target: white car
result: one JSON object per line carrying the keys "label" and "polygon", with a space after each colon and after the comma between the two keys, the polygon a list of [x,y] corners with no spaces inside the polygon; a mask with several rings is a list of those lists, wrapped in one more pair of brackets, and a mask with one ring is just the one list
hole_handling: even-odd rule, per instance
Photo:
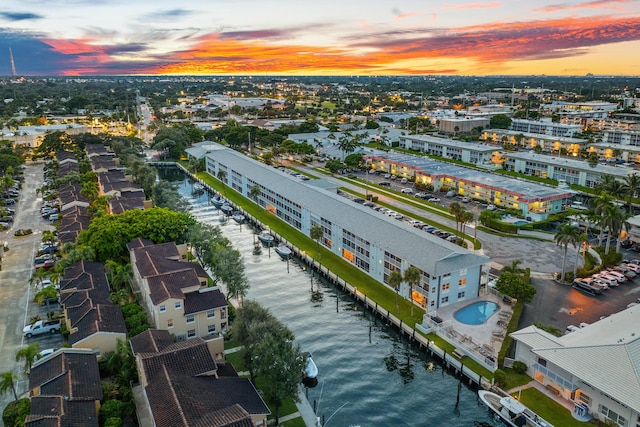
{"label": "white car", "polygon": [[406,194],[412,194],[413,192],[414,191],[410,188],[403,188],[402,190],[401,188],[401,193]]}
{"label": "white car", "polygon": [[434,197],[432,197],[428,199],[428,202],[437,203],[441,201],[440,198]]}
{"label": "white car", "polygon": [[608,282],[600,278],[594,278],[591,282],[590,284],[599,286],[603,289],[609,289],[609,285]]}
{"label": "white car", "polygon": [[419,228],[423,227],[425,225],[422,221],[416,220],[410,220],[409,223],[411,225],[414,227]]}
{"label": "white car", "polygon": [[492,211],[496,209],[496,206],[493,204],[489,204],[486,209],[490,211]]}
{"label": "white car", "polygon": [[619,286],[619,284],[616,278],[612,276],[610,276],[603,274],[598,274],[593,276],[591,276],[595,279],[601,281],[605,283],[610,287],[615,287]]}

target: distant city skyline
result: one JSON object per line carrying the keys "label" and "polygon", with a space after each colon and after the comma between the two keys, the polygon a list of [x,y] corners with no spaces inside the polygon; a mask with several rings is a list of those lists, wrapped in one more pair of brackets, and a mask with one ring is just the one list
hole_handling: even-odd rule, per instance
{"label": "distant city skyline", "polygon": [[10,48],[13,54],[17,75],[194,75],[409,75],[424,74],[459,75],[584,75],[588,73],[603,75],[639,75],[640,69],[640,0],[608,0],[468,1],[464,0],[436,1],[400,0],[396,2],[361,0],[319,2],[274,0],[194,0],[180,4],[164,0],[51,0],[44,3],[34,0],[14,1],[0,10],[0,76],[11,76]]}

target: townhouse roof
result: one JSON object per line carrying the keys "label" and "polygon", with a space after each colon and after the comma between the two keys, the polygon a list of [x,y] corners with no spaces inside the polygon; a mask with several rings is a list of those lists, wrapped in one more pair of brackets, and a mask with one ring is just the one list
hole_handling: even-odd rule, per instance
{"label": "townhouse roof", "polygon": [[[179,299],[183,300],[186,298],[183,292],[183,288],[200,287],[200,282],[194,269],[190,268],[186,265],[187,268],[178,271],[174,271],[154,276],[147,276],[147,282],[149,290],[149,295],[153,304],[157,305],[169,299]],[[185,263],[178,263],[184,265]]]}
{"label": "townhouse roof", "polygon": [[134,191],[122,191],[119,196],[111,197],[109,200],[109,209],[112,214],[118,214],[129,210],[140,209],[144,209],[146,197],[142,189]]}
{"label": "townhouse roof", "polygon": [[173,339],[168,330],[148,329],[147,330],[131,338],[130,343],[132,350],[134,354],[143,353],[153,353],[160,352],[174,343]]}
{"label": "townhouse roof", "polygon": [[101,170],[99,169],[109,170],[118,169],[119,165],[117,161],[113,156],[109,155],[98,155],[90,158],[91,165],[93,170]]}
{"label": "townhouse roof", "polygon": [[[512,337],[530,347],[533,353],[557,366],[577,378],[636,411],[640,413],[640,334],[637,326],[640,321],[640,307],[634,306],[558,338],[533,326],[511,333]],[[602,363],[606,359],[606,366]]]}
{"label": "townhouse roof", "polygon": [[56,173],[56,177],[61,178],[71,173],[79,171],[79,167],[77,163],[73,162],[66,162],[68,163],[60,164]]}
{"label": "townhouse roof", "polygon": [[80,184],[76,183],[67,183],[59,186],[58,191],[58,198],[63,206],[77,201],[87,205],[89,204],[89,199],[80,192],[82,188]]}
{"label": "townhouse roof", "polygon": [[63,244],[68,242],[72,243],[76,241],[80,231],[88,229],[91,221],[88,215],[80,216],[82,215],[67,215],[64,212],[58,230],[58,240]]}
{"label": "townhouse roof", "polygon": [[33,365],[29,377],[29,389],[33,390],[39,386],[39,396],[63,396],[71,400],[102,400],[103,395],[96,355],[91,352],[73,352],[61,351],[60,353],[39,361]]}
{"label": "townhouse roof", "polygon": [[[102,190],[105,194],[114,192],[118,192],[118,193],[126,191],[138,191],[139,193],[143,189],[137,184],[125,180],[123,181],[114,181],[102,183]],[[144,197],[144,192],[141,196]]]}
{"label": "townhouse roof", "polygon": [[[221,420],[220,415],[242,417],[243,413],[238,410],[236,405],[240,406],[243,410],[252,415],[268,415],[270,411],[248,378],[241,378],[192,377],[181,372],[171,370],[165,367],[162,371],[146,388],[146,392],[155,422],[158,427],[171,426],[190,426],[201,427],[217,425],[245,426],[247,421],[240,422],[244,419]],[[221,410],[227,410],[220,414]]]}
{"label": "townhouse roof", "polygon": [[77,163],[78,160],[76,156],[72,152],[66,151],[60,151],[56,153],[56,158],[58,162],[58,163],[62,163],[66,161],[73,161]]}
{"label": "townhouse roof", "polygon": [[[500,150],[495,146],[482,143],[477,143],[454,140],[449,138],[444,138],[427,135],[407,135],[400,138],[407,140],[420,142],[424,142],[430,144],[444,145],[458,148],[470,151],[492,153]],[[468,121],[468,119],[463,119],[464,121]]]}
{"label": "townhouse roof", "polygon": [[72,205],[74,206],[69,206],[61,210],[61,213],[63,217],[85,216],[88,216],[88,212],[86,206],[82,206]]}
{"label": "townhouse roof", "polygon": [[75,289],[71,291],[62,291],[59,295],[59,302],[66,308],[79,306],[83,304],[85,300],[90,300],[94,303],[99,304],[109,302],[109,297],[110,293],[108,288],[103,287],[96,289],[91,288],[89,289]]}
{"label": "townhouse roof", "polygon": [[[324,218],[355,234],[364,238],[376,247],[386,250],[418,267],[433,276],[437,276],[465,268],[471,268],[490,262],[488,257],[476,254],[455,244],[419,230],[401,221],[396,220],[346,199],[333,192],[311,185],[275,168],[265,165],[227,148],[221,146],[218,150],[212,152],[208,155],[229,167],[238,170],[251,181],[260,183],[263,187],[274,190],[287,199],[309,211],[312,215]],[[372,222],[375,218],[375,231],[372,230]]]}
{"label": "townhouse roof", "polygon": [[25,427],[99,427],[99,418],[95,401],[88,400],[84,401],[72,400],[65,399],[65,396],[36,396],[30,398],[30,413],[25,420]]}
{"label": "townhouse roof", "polygon": [[109,151],[107,147],[103,144],[85,144],[85,151],[88,156],[95,155],[114,155],[116,154],[110,151]]}
{"label": "townhouse roof", "polygon": [[107,183],[119,182],[127,180],[125,175],[122,170],[110,170],[108,171],[100,172],[97,174],[97,178],[100,184],[103,185]]}
{"label": "townhouse roof", "polygon": [[122,311],[119,306],[109,303],[105,303],[97,304],[92,301],[89,300],[79,307],[67,311],[68,319],[71,321],[72,327],[77,328],[77,331],[69,335],[69,341],[72,346],[93,335],[99,333],[104,333],[126,335],[127,329]]}
{"label": "townhouse roof", "polygon": [[60,281],[60,291],[76,289],[96,289],[101,288],[109,290],[109,285],[103,263],[93,262],[82,260],[64,269],[63,273],[63,277]]}
{"label": "townhouse roof", "polygon": [[144,238],[136,238],[136,239],[132,241],[127,243],[127,248],[130,252],[131,251],[137,248],[154,245],[154,242],[152,240]]}
{"label": "townhouse roof", "polygon": [[135,353],[139,359],[147,384],[153,382],[156,375],[162,375],[162,369],[167,368],[171,371],[179,372],[190,377],[195,377],[201,375],[213,375],[217,368],[216,362],[213,358],[206,342],[200,338],[195,338],[187,340],[173,343],[157,352],[143,353]]}
{"label": "townhouse roof", "polygon": [[210,287],[206,288],[202,288],[197,291],[185,293],[184,296],[184,315],[193,314],[213,309],[226,307],[227,303],[225,296],[218,287]]}

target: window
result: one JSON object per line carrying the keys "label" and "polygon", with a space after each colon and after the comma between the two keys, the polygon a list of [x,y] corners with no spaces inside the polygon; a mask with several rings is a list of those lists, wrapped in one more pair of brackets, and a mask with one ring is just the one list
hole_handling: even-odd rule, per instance
{"label": "window", "polygon": [[211,334],[216,332],[216,325],[214,324],[210,324],[212,325],[208,325],[208,333]]}
{"label": "window", "polygon": [[186,317],[186,323],[189,324],[194,322],[195,320],[194,314],[188,314]]}
{"label": "window", "polygon": [[599,412],[603,415],[615,422],[616,424],[620,426],[625,427],[628,425],[626,419],[620,415],[604,406],[605,405],[600,404],[599,407]]}
{"label": "window", "polygon": [[187,331],[187,338],[192,338],[196,336],[196,331],[195,329],[191,329]]}
{"label": "window", "polygon": [[445,292],[449,290],[450,289],[450,285],[449,283],[446,283],[442,284],[442,291]]}
{"label": "window", "polygon": [[226,308],[222,308],[221,311],[221,319],[226,319]]}
{"label": "window", "polygon": [[460,280],[459,278],[458,286],[462,287],[466,286],[466,282],[467,282],[466,278],[461,278]]}
{"label": "window", "polygon": [[431,307],[435,306],[435,300],[431,300],[430,305]]}
{"label": "window", "polygon": [[214,318],[215,316],[215,310],[213,309],[209,309],[211,310],[207,310],[207,318]]}
{"label": "window", "polygon": [[168,319],[167,322],[167,327],[169,328],[173,328],[174,324],[173,326],[173,319]]}
{"label": "window", "polygon": [[449,299],[449,297],[447,296],[443,297],[441,299],[441,304],[447,303]]}
{"label": "window", "polygon": [[581,391],[580,392],[578,396],[578,399],[582,402],[589,406],[591,405],[592,400],[588,395]]}
{"label": "window", "polygon": [[176,303],[175,301],[175,309],[177,310],[181,309],[182,305],[181,306],[181,301],[177,301]]}
{"label": "window", "polygon": [[538,358],[537,363],[538,361],[538,364],[544,367],[548,366],[547,365],[547,361],[546,360],[542,358]]}
{"label": "window", "polygon": [[161,312],[166,312],[166,305],[160,305],[159,310]]}
{"label": "window", "polygon": [[435,287],[434,286],[431,290],[431,293],[436,293],[437,288]]}
{"label": "window", "polygon": [[465,293],[463,290],[462,292],[458,292],[458,296],[457,294],[458,299],[464,298],[465,294]]}

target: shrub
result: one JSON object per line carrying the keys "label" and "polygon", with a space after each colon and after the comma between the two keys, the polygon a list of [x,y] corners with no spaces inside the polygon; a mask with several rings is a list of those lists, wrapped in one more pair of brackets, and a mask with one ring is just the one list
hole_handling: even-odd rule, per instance
{"label": "shrub", "polygon": [[371,200],[373,203],[377,203],[379,199],[379,197],[377,196],[373,196],[372,195]]}
{"label": "shrub", "polygon": [[525,374],[527,370],[527,366],[524,362],[520,361],[514,361],[512,368],[518,374]]}
{"label": "shrub", "polygon": [[2,419],[5,426],[23,426],[26,418],[30,412],[30,399],[20,399],[18,400],[9,402],[3,411],[2,415]]}
{"label": "shrub", "polygon": [[506,374],[503,370],[499,369],[497,369],[494,373],[494,384],[498,386],[499,387],[504,387],[506,383]]}

